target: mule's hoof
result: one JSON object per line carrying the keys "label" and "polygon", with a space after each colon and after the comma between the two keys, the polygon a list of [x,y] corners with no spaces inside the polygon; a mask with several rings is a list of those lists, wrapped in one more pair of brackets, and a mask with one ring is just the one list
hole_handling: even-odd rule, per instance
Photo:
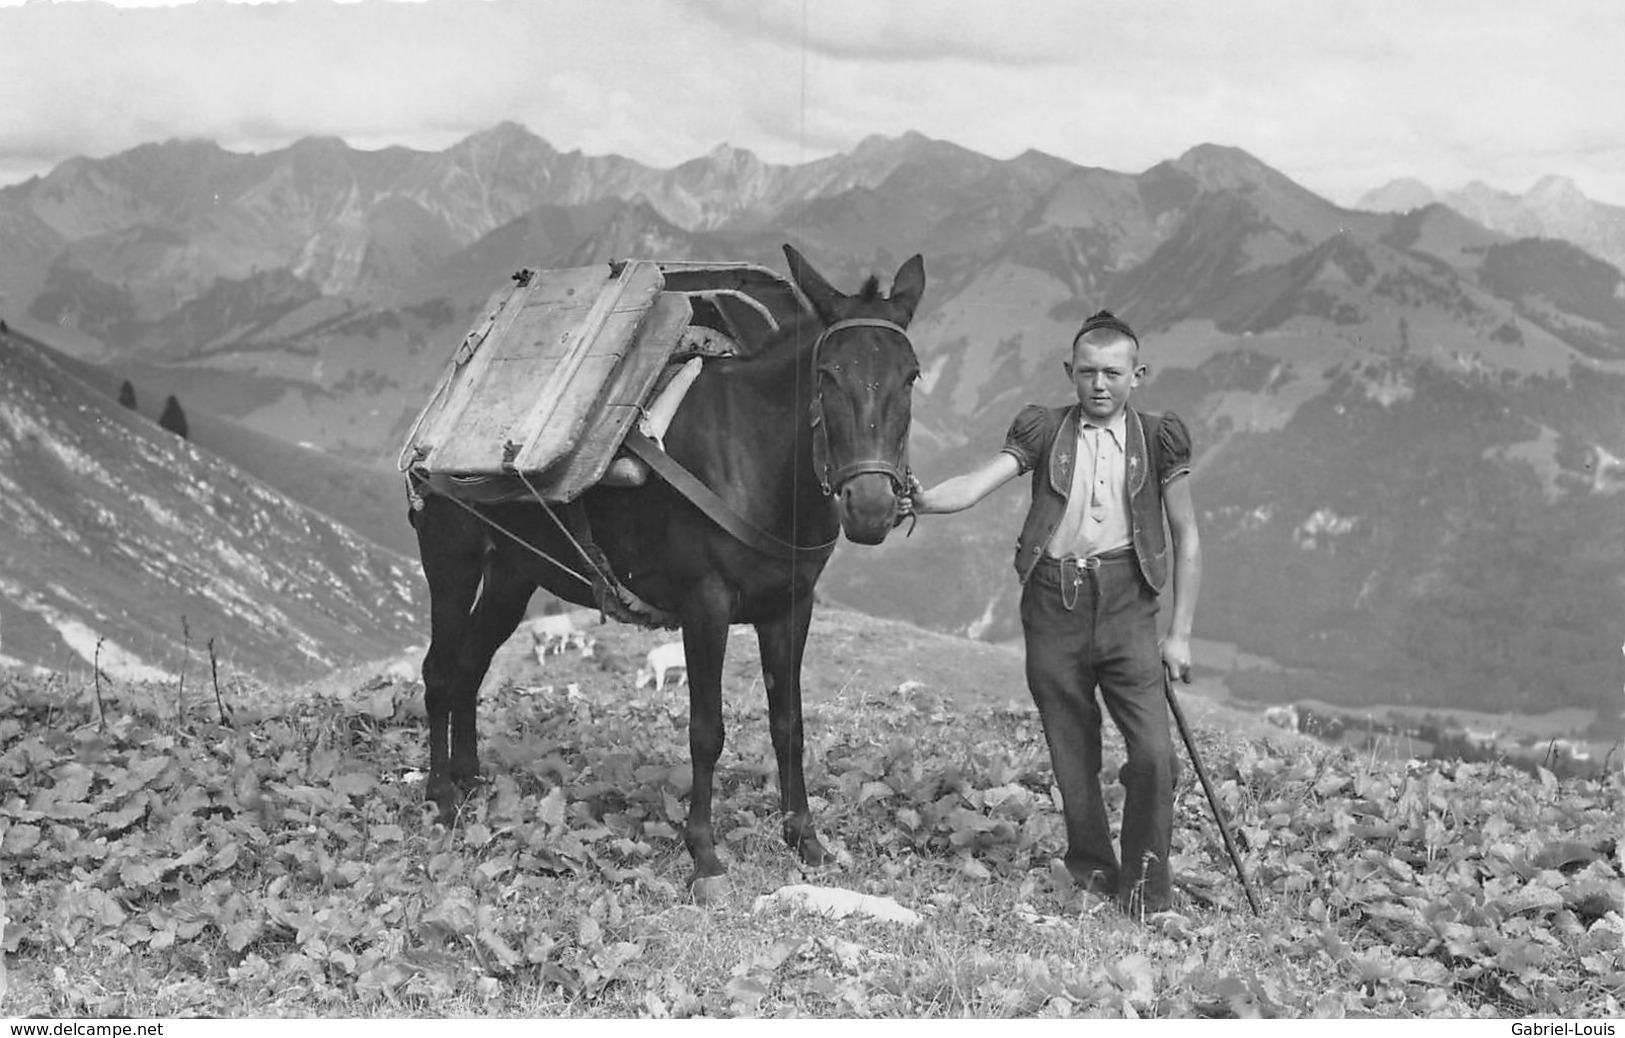
{"label": "mule's hoof", "polygon": [[691,881],[691,890],[696,904],[704,905],[716,903],[726,899],[731,890],[731,884],[726,874],[716,876],[702,877],[696,876]]}
{"label": "mule's hoof", "polygon": [[460,799],[454,787],[448,783],[440,788],[433,788],[425,793],[425,807],[433,809],[435,822],[448,828],[454,824]]}
{"label": "mule's hoof", "polygon": [[798,850],[803,865],[809,868],[821,868],[833,866],[838,864],[838,857],[824,846],[816,837],[801,841]]}

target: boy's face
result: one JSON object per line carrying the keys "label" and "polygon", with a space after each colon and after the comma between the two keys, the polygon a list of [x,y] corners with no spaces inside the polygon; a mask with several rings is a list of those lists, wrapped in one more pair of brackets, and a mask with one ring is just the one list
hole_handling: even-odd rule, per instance
{"label": "boy's face", "polygon": [[1086,416],[1097,422],[1108,422],[1123,410],[1133,389],[1138,386],[1146,371],[1145,366],[1138,363],[1137,347],[1132,339],[1120,336],[1101,338],[1091,335],[1080,339],[1074,345],[1072,361],[1064,366],[1077,394],[1081,408]]}

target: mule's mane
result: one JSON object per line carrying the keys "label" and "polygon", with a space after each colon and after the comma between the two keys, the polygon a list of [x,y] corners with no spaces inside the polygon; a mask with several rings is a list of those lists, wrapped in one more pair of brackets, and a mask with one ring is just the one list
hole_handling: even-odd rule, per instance
{"label": "mule's mane", "polygon": [[876,302],[881,300],[878,275],[870,274],[860,287],[856,298],[864,302]]}

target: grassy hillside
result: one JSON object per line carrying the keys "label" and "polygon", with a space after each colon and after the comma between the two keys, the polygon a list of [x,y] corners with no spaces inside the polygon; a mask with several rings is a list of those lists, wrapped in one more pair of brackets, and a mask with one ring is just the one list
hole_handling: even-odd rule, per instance
{"label": "grassy hillside", "polygon": [[[348,458],[290,443],[197,409],[185,389],[158,380],[144,381],[139,375],[131,381],[136,394],[136,411],[157,424],[168,396],[175,395],[188,419],[188,440],[253,475],[271,487],[345,525],[375,543],[414,558],[418,549],[407,518],[403,482],[391,459]],[[45,354],[57,366],[116,400],[125,379],[110,369],[80,360],[38,339],[13,331],[11,337]]]}
{"label": "grassy hillside", "polygon": [[[1177,911],[1138,921],[1072,886],[1055,861],[1063,843],[1038,719],[1020,700],[1018,659],[1007,651],[827,610],[818,617],[809,651],[808,774],[817,821],[843,864],[807,874],[779,840],[772,752],[748,637],[737,638],[726,682],[728,736],[715,813],[733,887],[717,901],[694,904],[680,834],[687,790],[686,694],[632,690],[631,668],[658,634],[598,627],[599,657],[550,656],[540,668],[518,642],[505,647],[480,707],[488,779],[452,831],[428,823],[421,798],[424,741],[420,688],[383,665],[297,689],[154,687],[77,687],[0,680],[0,908],[9,990],[0,982],[0,1011],[10,1015],[808,1016],[1617,1016],[1625,989],[1617,831],[1620,785],[1450,762],[1388,766],[1367,755],[1332,751],[1192,697],[1199,747],[1234,823],[1265,907],[1252,918],[1189,769],[1179,781],[1175,855]],[[912,911],[914,919],[821,915],[772,894],[791,883],[871,895],[867,906]]]}

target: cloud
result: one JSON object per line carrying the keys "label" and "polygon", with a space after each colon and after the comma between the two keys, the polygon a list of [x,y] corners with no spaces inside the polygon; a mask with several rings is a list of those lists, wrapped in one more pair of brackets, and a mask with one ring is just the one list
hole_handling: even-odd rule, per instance
{"label": "cloud", "polygon": [[471,130],[488,124],[493,100],[521,96],[535,85],[528,69],[513,61],[481,63],[478,56],[496,39],[523,50],[534,23],[488,3],[342,4],[320,3],[258,7],[218,3],[119,11],[100,4],[40,5],[0,11],[8,44],[0,103],[13,124],[4,135],[8,154],[61,157],[85,150],[99,155],[163,137],[209,137],[229,146],[284,144],[287,137],[314,134],[375,137],[435,127]]}
{"label": "cloud", "polygon": [[1566,173],[1594,196],[1625,203],[1625,127],[1614,112],[1617,55],[1625,52],[1625,6],[1559,0],[1533,8],[1521,0],[1366,0],[1351,4],[1282,4],[1267,0],[1195,5],[1178,0],[1037,0],[997,5],[965,0],[691,0],[681,3],[634,0],[427,0],[421,3],[298,1],[252,7],[214,2],[120,11],[98,2],[0,7],[0,177],[44,169],[74,154],[102,155],[170,137],[208,137],[233,150],[269,150],[308,134],[340,136],[357,147],[440,148],[506,119],[522,123],[561,149],[620,154],[653,165],[672,166],[727,142],[784,164],[849,149],[868,135],[916,131],[1003,158],[1033,147],[1087,165],[1137,172],[1203,141],[1240,146],[1316,190],[1346,202],[1389,178],[1412,174],[1446,189],[1476,178],[1519,191],[1544,172]]}
{"label": "cloud", "polygon": [[754,37],[793,52],[803,50],[835,59],[870,59],[893,63],[964,61],[1016,68],[1071,61],[1077,51],[1056,29],[1056,21],[1075,22],[1075,6],[1028,2],[990,4],[976,0],[936,0],[930,3],[878,4],[870,0],[822,0],[815,4],[790,3],[785,0],[697,0],[690,9],[713,22],[722,32]]}

